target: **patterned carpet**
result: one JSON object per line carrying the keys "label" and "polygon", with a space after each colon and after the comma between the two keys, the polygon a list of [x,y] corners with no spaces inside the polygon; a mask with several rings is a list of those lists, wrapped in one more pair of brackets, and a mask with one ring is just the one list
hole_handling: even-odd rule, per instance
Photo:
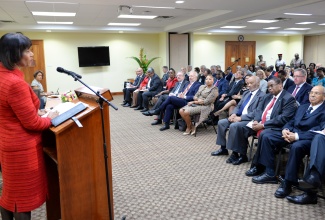
{"label": "patterned carpet", "polygon": [[[158,130],[160,125],[153,126],[149,124],[154,121],[154,117],[147,117],[132,109],[119,106],[122,101],[122,96],[115,96],[113,103],[119,107],[118,111],[110,109],[112,155],[113,165],[113,182],[115,219],[121,219],[125,214],[127,220],[163,220],[182,219],[191,220],[244,219],[325,219],[325,200],[319,199],[316,205],[301,206],[288,203],[286,199],[276,199],[273,194],[279,185],[269,184],[258,185],[252,183],[250,178],[245,176],[245,171],[250,167],[249,163],[236,166],[226,163],[227,156],[217,157],[210,156],[211,152],[217,149],[215,146],[216,134],[211,126],[206,130],[200,127],[196,136],[183,136],[181,131],[175,130],[173,126],[168,130],[162,132]],[[32,213],[33,219],[45,219],[45,206],[42,207]],[[294,193],[300,193],[297,189]]]}

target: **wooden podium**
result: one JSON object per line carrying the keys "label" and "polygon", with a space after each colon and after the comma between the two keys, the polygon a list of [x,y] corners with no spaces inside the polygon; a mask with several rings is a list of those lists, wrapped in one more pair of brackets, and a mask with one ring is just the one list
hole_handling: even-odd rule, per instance
{"label": "wooden podium", "polygon": [[[76,117],[84,127],[79,128],[75,122],[71,119],[68,120],[56,127],[52,127],[43,133],[43,143],[45,156],[45,162],[48,181],[49,194],[49,198],[46,203],[47,215],[47,220],[56,220],[60,219],[65,220],[105,220],[109,219],[109,210],[113,210],[111,214],[114,220],[113,203],[112,178],[111,147],[110,140],[109,106],[104,103],[104,118],[108,157],[110,198],[108,205],[104,155],[100,108],[96,100],[99,98],[87,88],[83,87],[75,90],[79,100],[89,105],[87,109],[76,115]],[[104,97],[110,101],[113,99],[109,90],[92,87],[95,91],[99,91]]]}

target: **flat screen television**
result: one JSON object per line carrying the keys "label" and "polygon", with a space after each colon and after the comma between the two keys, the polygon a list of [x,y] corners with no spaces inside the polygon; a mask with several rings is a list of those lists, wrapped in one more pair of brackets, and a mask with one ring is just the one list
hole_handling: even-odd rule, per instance
{"label": "flat screen television", "polygon": [[83,67],[102,66],[109,66],[110,64],[109,46],[96,46],[94,47],[78,47],[78,53],[79,67]]}

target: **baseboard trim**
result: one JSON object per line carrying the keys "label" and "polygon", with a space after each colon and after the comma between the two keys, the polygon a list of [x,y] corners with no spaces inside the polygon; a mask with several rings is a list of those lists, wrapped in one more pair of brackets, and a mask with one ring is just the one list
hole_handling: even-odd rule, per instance
{"label": "baseboard trim", "polygon": [[111,92],[112,95],[123,95],[123,92]]}

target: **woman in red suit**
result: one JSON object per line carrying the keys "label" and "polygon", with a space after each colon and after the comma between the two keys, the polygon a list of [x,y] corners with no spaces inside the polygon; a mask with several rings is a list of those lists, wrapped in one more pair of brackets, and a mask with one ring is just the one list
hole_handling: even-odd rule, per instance
{"label": "woman in red suit", "polygon": [[24,74],[20,71],[20,67],[28,67],[33,60],[33,54],[30,49],[31,45],[31,41],[27,37],[20,33],[9,33],[2,36],[0,40],[0,161],[2,170],[3,182],[3,188],[0,200],[0,207],[1,215],[3,220],[12,220],[14,216],[16,220],[20,220],[31,219],[31,211],[39,207],[45,202],[47,195],[47,186],[41,139],[41,132],[51,126],[51,119],[57,116],[57,113],[51,112],[48,117],[42,118],[38,115],[38,111],[40,103],[38,98],[35,94],[30,86],[24,80]]}

